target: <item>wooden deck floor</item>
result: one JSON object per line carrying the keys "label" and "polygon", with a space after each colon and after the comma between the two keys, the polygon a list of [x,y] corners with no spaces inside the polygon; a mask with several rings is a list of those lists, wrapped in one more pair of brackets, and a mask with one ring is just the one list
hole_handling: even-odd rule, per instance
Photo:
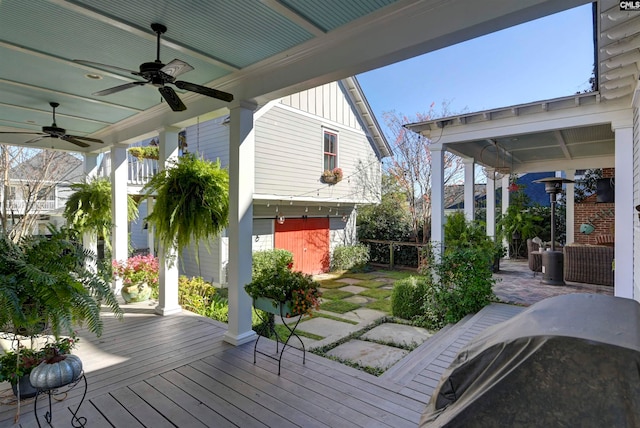
{"label": "wooden deck floor", "polygon": [[[494,304],[455,327],[444,332],[429,345],[425,343],[382,377],[377,377],[309,353],[303,366],[300,351],[288,350],[283,361],[281,377],[277,375],[277,362],[258,354],[257,364],[253,365],[253,343],[233,348],[222,340],[226,325],[188,313],[161,318],[149,312],[127,313],[123,322],[106,317],[104,336],[97,338],[81,333],[81,341],[76,352],[83,360],[88,383],[87,396],[78,414],[87,418],[87,427],[298,427],[415,427],[439,377],[459,349],[478,332],[519,312],[522,308]],[[81,388],[75,388],[63,401],[54,403],[53,426],[70,426],[69,407],[77,406],[82,394]],[[33,413],[33,399],[23,402],[18,427],[37,427]],[[0,427],[14,426],[15,404],[1,404],[0,409]],[[261,341],[261,350],[270,352],[276,350],[273,342]],[[41,423],[46,399],[39,399]]]}

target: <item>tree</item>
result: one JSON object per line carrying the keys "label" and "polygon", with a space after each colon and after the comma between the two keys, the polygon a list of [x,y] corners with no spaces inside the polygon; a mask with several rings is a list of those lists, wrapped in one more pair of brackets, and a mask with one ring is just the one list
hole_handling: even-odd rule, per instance
{"label": "tree", "polygon": [[82,162],[79,157],[66,152],[0,145],[0,170],[3,178],[2,189],[2,205],[0,213],[0,227],[2,232],[14,242],[18,242],[21,237],[32,234],[39,220],[43,219],[42,205],[47,201],[55,201],[59,195],[56,190],[61,184],[65,186],[82,178]]}
{"label": "tree", "polygon": [[[434,115],[432,103],[429,114],[417,114],[413,119],[394,112],[384,112],[383,117],[390,134],[389,140],[392,145],[393,155],[390,160],[385,166],[387,172],[394,177],[404,193],[407,202],[411,221],[412,237],[415,242],[427,242],[430,238],[431,200],[432,180],[431,159],[431,149],[432,141],[406,129],[403,125],[407,123],[426,121],[432,119]],[[445,174],[444,181],[445,185],[450,184],[462,178],[464,166],[460,158],[446,151],[444,160]],[[443,103],[443,114],[448,115],[448,104]]]}

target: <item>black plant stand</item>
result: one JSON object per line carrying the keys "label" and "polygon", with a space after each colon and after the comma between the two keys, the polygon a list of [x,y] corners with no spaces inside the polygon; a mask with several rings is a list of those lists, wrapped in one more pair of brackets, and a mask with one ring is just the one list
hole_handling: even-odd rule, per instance
{"label": "black plant stand", "polygon": [[[297,319],[292,329],[286,322],[287,317],[285,315],[284,304],[279,304],[271,310],[267,309],[264,306],[256,307],[256,302],[254,299],[254,308],[280,316],[282,323],[290,333],[286,341],[282,342],[273,324],[269,322],[268,316],[261,315],[260,311],[255,312],[262,322],[260,331],[258,331],[258,337],[254,345],[254,365],[256,362],[256,354],[258,353],[278,361],[278,376],[281,372],[281,363],[283,354],[287,346],[291,347],[295,349],[301,349],[289,344],[290,338],[295,337],[301,345],[303,354],[303,364],[305,364],[306,358],[306,351],[304,343],[295,331],[302,318],[302,315],[294,315]],[[257,350],[258,342],[264,333],[272,333],[276,338],[276,356]],[[282,350],[279,351],[280,344],[282,344]]]}
{"label": "black plant stand", "polygon": [[42,394],[48,394],[48,410],[45,414],[45,420],[48,426],[52,427],[51,423],[52,419],[52,396],[66,394],[79,385],[84,388],[82,398],[75,411],[70,408],[69,409],[72,415],[71,424],[74,428],[84,428],[87,422],[86,417],[78,417],[77,414],[86,396],[87,388],[87,380],[83,372],[77,379],[69,384],[53,389],[38,389],[38,392],[35,397],[34,404],[34,412],[38,426],[41,427],[40,421],[38,415],[37,407],[38,397]]}

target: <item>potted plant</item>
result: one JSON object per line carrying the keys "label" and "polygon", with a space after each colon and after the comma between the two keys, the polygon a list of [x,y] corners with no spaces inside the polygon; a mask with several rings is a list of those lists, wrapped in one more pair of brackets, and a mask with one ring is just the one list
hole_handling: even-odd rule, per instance
{"label": "potted plant", "polygon": [[159,160],[159,147],[156,145],[150,145],[148,146],[143,146],[131,147],[127,150],[132,156],[139,160],[146,159]]}
{"label": "potted plant", "polygon": [[159,241],[167,248],[176,245],[178,252],[193,242],[198,243],[203,240],[214,237],[225,227],[228,221],[229,205],[228,193],[229,189],[229,181],[228,172],[220,167],[220,161],[212,162],[199,158],[194,154],[189,153],[179,157],[175,165],[161,171],[150,180],[144,188],[146,196],[156,196],[153,212],[147,216],[146,220],[155,227],[155,231]]}
{"label": "potted plant", "polygon": [[341,168],[336,167],[330,170],[326,170],[322,173],[321,177],[321,181],[326,184],[335,185],[343,179],[343,173]]}
{"label": "potted plant", "polygon": [[254,307],[270,313],[286,316],[312,315],[312,311],[319,309],[319,299],[321,295],[319,288],[320,284],[309,275],[292,270],[292,262],[285,265],[276,265],[270,269],[266,269],[260,274],[254,277],[250,283],[245,286],[245,290],[254,300]]}
{"label": "potted plant", "polygon": [[[59,230],[50,227],[50,236],[26,236],[16,243],[4,236],[0,236],[0,325],[0,331],[8,332],[17,344],[15,349],[19,356],[20,348],[20,341],[30,341],[46,332],[57,338],[66,335],[72,335],[74,325],[84,324],[88,330],[99,336],[102,332],[101,305],[107,305],[117,317],[122,317],[122,312],[110,286],[110,272],[94,271],[90,262],[95,260],[95,255],[83,248],[74,235],[68,230]],[[3,370],[10,370],[18,377],[31,367],[30,362],[16,356],[16,365],[8,369],[3,364]]]}
{"label": "potted plant", "polygon": [[[96,233],[99,240],[104,240],[108,248],[110,244],[109,238],[112,226],[112,216],[111,212],[112,202],[112,198],[111,183],[109,178],[95,178],[83,183],[75,183],[70,186],[73,192],[65,204],[64,216],[68,224],[80,233]],[[138,216],[137,204],[132,197],[128,194],[128,221],[135,220]]]}
{"label": "potted plant", "polygon": [[147,255],[137,255],[129,258],[122,262],[113,260],[112,265],[114,277],[124,280],[121,294],[126,303],[136,302],[140,302],[148,300],[152,293],[157,294],[158,281],[159,275],[159,263],[157,258],[151,254]]}

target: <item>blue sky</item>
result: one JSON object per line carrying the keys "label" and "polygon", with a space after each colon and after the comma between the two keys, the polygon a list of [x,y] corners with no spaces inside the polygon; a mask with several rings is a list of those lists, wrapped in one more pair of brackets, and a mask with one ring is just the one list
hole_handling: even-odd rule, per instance
{"label": "blue sky", "polygon": [[442,103],[447,101],[451,114],[477,111],[571,95],[588,88],[594,61],[592,19],[592,6],[588,4],[583,6],[491,34],[356,76],[378,120],[382,123],[382,112],[395,111],[413,118],[417,112],[428,113],[430,104],[435,103],[435,113],[440,112]]}

